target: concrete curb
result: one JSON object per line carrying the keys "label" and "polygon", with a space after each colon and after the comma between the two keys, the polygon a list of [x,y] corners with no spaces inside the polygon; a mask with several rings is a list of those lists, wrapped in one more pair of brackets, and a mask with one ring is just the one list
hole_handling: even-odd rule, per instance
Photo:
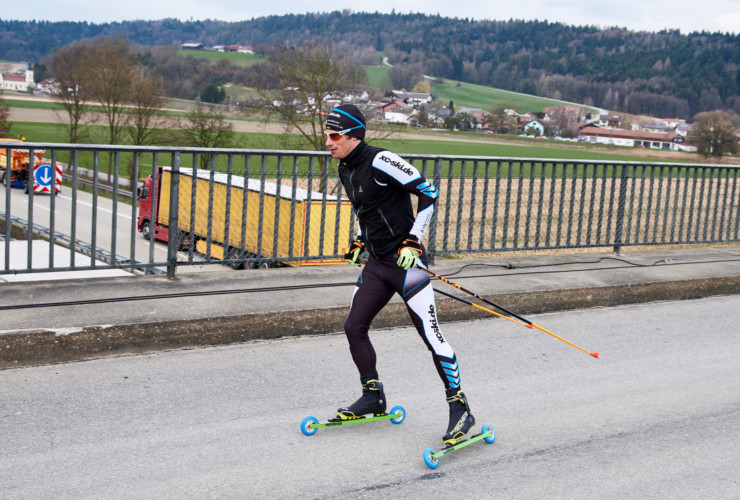
{"label": "concrete curb", "polygon": [[[92,326],[57,330],[41,329],[7,332],[0,335],[0,369],[92,359],[111,355],[228,344],[255,340],[342,332],[348,307],[329,307],[316,309],[258,313],[187,320],[142,323],[108,326]],[[596,307],[603,307],[659,301],[696,299],[718,295],[740,294],[740,276],[687,280],[489,295],[486,298],[522,315]],[[449,322],[491,317],[491,315],[458,301],[437,295],[440,321]],[[389,303],[373,323],[373,328],[407,327],[411,325],[404,303]],[[445,286],[435,282],[435,287]]]}

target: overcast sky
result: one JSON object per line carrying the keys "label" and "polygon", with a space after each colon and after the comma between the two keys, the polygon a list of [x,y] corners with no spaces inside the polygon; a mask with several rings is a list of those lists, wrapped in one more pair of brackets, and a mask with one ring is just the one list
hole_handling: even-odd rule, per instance
{"label": "overcast sky", "polygon": [[64,0],[53,2],[46,0],[23,0],[6,3],[0,14],[0,19],[13,20],[87,21],[96,23],[140,19],[152,20],[172,17],[184,20],[216,19],[230,21],[248,20],[257,17],[294,13],[327,12],[348,8],[356,11],[390,13],[394,8],[397,13],[419,12],[450,17],[499,20],[518,19],[531,20],[536,19],[575,25],[591,25],[601,27],[625,27],[632,30],[658,31],[665,28],[678,29],[685,34],[694,31],[713,31],[740,33],[740,0],[470,0],[459,3],[446,0],[407,0],[403,2],[394,2],[370,0],[351,2],[330,2],[310,0],[282,0],[278,2],[261,2],[245,0],[161,0],[157,1],[129,0],[122,2],[102,2],[98,0]]}

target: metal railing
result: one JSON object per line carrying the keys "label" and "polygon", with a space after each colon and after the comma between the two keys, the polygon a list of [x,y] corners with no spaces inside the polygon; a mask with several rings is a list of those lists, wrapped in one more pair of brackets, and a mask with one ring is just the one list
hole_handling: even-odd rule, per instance
{"label": "metal railing", "polygon": [[[123,269],[133,272],[166,272],[173,277],[177,266],[221,262],[236,267],[341,263],[356,220],[336,175],[336,163],[326,152],[229,149],[209,149],[25,143],[5,144],[0,152],[10,156],[11,149],[29,151],[29,158],[42,149],[47,163],[64,165],[66,184],[60,194],[25,193],[6,184],[0,191],[0,231],[5,239],[0,274],[62,271],[84,269]],[[438,204],[425,242],[430,256],[529,250],[611,247],[642,245],[703,244],[740,241],[740,166],[717,165],[418,155],[403,156],[438,187]],[[137,189],[119,186],[123,177],[144,187]],[[48,250],[60,244],[67,249],[61,253]],[[22,243],[9,242],[20,230]],[[35,254],[40,246],[47,249],[40,259]],[[14,251],[24,254],[20,265]],[[139,232],[152,236],[146,241]]]}
{"label": "metal railing", "polygon": [[624,246],[732,242],[738,241],[738,220],[740,197],[738,186],[738,166],[560,160],[542,160],[508,158],[438,159],[433,181],[440,189],[440,200],[435,228],[443,233],[434,239],[436,252],[464,253],[599,247],[614,247],[615,252]]}

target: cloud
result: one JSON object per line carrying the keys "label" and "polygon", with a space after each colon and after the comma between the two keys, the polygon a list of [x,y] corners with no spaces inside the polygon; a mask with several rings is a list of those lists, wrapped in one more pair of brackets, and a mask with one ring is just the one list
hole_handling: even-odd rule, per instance
{"label": "cloud", "polygon": [[713,20],[713,24],[717,30],[724,32],[729,32],[737,34],[740,34],[740,11],[735,12],[729,12],[716,16]]}

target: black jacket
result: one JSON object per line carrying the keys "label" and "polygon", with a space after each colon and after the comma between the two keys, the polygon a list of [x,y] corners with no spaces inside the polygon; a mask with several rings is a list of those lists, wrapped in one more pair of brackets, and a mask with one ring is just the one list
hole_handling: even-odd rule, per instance
{"label": "black jacket", "polygon": [[[338,173],[347,195],[352,203],[360,225],[360,233],[368,251],[378,259],[397,251],[403,241],[411,233],[421,241],[431,220],[437,196],[437,189],[422,176],[416,168],[392,152],[371,146],[363,141],[339,163]],[[416,217],[413,211],[410,194],[416,194],[419,199]]]}

